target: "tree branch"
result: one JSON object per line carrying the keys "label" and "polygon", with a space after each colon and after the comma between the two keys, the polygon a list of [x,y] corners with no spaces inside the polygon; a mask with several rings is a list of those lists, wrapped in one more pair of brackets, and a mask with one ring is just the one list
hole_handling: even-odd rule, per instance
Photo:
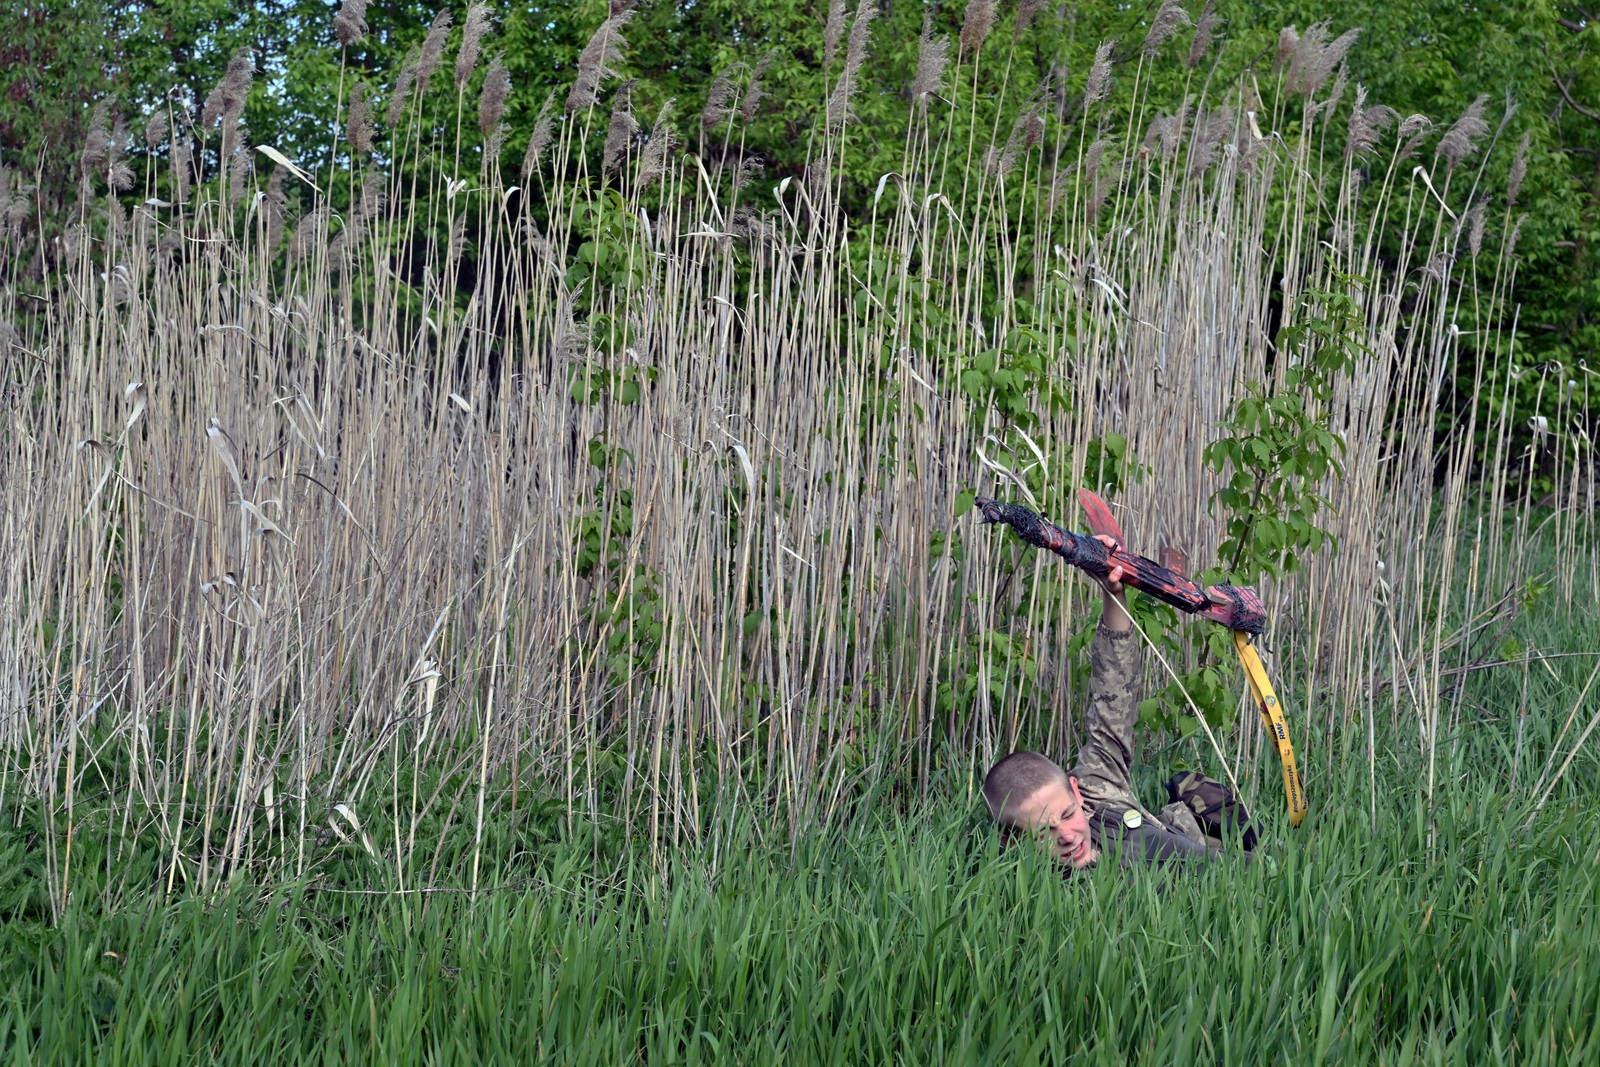
{"label": "tree branch", "polygon": [[1593,121],[1600,123],[1600,113],[1576,102],[1570,94],[1568,85],[1563,82],[1558,74],[1552,71],[1552,79],[1566,103],[1574,110]]}

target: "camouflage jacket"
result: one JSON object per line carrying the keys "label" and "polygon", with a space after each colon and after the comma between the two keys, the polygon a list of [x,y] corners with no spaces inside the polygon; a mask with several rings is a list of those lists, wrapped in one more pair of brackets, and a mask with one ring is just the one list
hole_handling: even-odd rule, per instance
{"label": "camouflage jacket", "polygon": [[1135,631],[1113,631],[1099,626],[1090,648],[1091,674],[1085,739],[1071,773],[1078,780],[1094,844],[1103,854],[1121,849],[1124,861],[1141,859],[1162,862],[1186,856],[1205,857],[1209,851],[1202,831],[1189,809],[1181,804],[1168,804],[1158,815],[1149,811],[1139,801],[1133,789],[1131,771],[1135,753],[1134,733],[1138,717],[1141,647]]}

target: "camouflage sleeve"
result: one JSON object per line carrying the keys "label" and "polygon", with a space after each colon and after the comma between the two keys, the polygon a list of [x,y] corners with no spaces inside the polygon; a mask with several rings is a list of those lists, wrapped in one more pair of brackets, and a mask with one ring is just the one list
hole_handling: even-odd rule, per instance
{"label": "camouflage sleeve", "polygon": [[1086,726],[1087,735],[1072,774],[1078,778],[1084,799],[1092,809],[1110,803],[1138,807],[1131,784],[1131,766],[1134,755],[1134,729],[1137,718],[1137,695],[1142,653],[1135,631],[1112,632],[1100,626],[1090,647],[1091,674]]}

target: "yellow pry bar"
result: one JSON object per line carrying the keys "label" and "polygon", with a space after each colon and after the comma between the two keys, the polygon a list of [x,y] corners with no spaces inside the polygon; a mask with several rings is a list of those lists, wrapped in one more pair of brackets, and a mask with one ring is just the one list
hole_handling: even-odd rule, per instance
{"label": "yellow pry bar", "polygon": [[1247,633],[1236,630],[1233,634],[1235,646],[1261,714],[1265,726],[1272,739],[1282,765],[1283,779],[1291,826],[1298,827],[1304,818],[1308,807],[1304,789],[1280,704],[1268,679],[1264,666]]}

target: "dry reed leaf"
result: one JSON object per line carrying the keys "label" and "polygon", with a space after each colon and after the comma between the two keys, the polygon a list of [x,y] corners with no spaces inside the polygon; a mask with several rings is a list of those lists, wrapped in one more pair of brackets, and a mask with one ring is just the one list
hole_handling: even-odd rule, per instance
{"label": "dry reed leaf", "polygon": [[269,830],[275,826],[276,814],[275,793],[273,779],[269,776],[264,783],[262,796],[266,819]]}
{"label": "dry reed leaf", "polygon": [[405,685],[408,687],[423,683],[431,679],[441,679],[442,675],[437,669],[437,664],[435,660],[424,657],[417,660],[406,680]]}
{"label": "dry reed leaf", "polygon": [[424,687],[422,702],[422,712],[418,729],[418,735],[414,744],[414,751],[420,751],[423,744],[431,735],[432,716],[438,687],[442,674],[436,669],[437,665],[435,661],[425,657],[419,659],[413,666],[405,684],[407,688],[421,683]]}
{"label": "dry reed leaf", "polygon": [[446,605],[440,612],[435,622],[419,647],[419,663],[424,661],[420,658],[424,657],[442,629],[449,612],[449,605]]}
{"label": "dry reed leaf", "polygon": [[745,475],[748,491],[747,499],[753,503],[756,498],[756,476],[750,456],[744,445],[736,441],[729,446],[738,457]]}
{"label": "dry reed leaf", "polygon": [[[378,859],[378,854],[371,839],[350,807],[344,803],[339,803],[334,806],[333,811],[345,820],[359,837],[361,845],[371,858]],[[342,840],[349,840],[348,835],[330,814],[329,823]]]}
{"label": "dry reed leaf", "polygon": [[1420,177],[1423,183],[1440,207],[1453,221],[1457,221],[1457,215],[1449,207],[1435,188],[1428,173],[1424,167],[1417,165],[1411,174],[1415,178]]}
{"label": "dry reed leaf", "polygon": [[274,147],[265,145],[257,145],[256,150],[283,168],[310,187],[315,191],[320,193],[320,189],[316,185],[311,176],[304,171]]}
{"label": "dry reed leaf", "polygon": [[257,524],[252,532],[258,535],[265,532],[275,533],[293,546],[296,542],[275,522],[266,515],[261,508],[251,501],[240,499],[241,510],[254,519]]}
{"label": "dry reed leaf", "polygon": [[[975,446],[974,451],[980,462],[987,468],[1013,484],[1034,511],[1042,511],[1041,506],[1025,481],[1009,468],[1004,466],[989,458],[984,452],[981,446]],[[986,435],[985,440],[994,443],[996,447],[1003,447],[997,438],[992,435]]]}
{"label": "dry reed leaf", "polygon": [[1042,450],[1030,435],[1020,427],[1013,426],[1012,430],[1027,446],[1036,458],[1038,465],[1041,469],[1048,469],[1048,464]]}
{"label": "dry reed leaf", "polygon": [[919,385],[937,397],[939,390],[919,375],[911,365],[909,350],[903,350],[901,362],[908,375]]}
{"label": "dry reed leaf", "polygon": [[96,439],[83,439],[76,443],[75,451],[82,453],[86,451],[92,455],[99,455],[102,460],[102,471],[91,493],[83,515],[87,517],[92,511],[95,503],[114,473],[114,462],[111,451]]}
{"label": "dry reed leaf", "polygon": [[779,546],[780,550],[787,554],[809,568],[815,569],[814,565],[809,561],[787,546],[780,543]]}
{"label": "dry reed leaf", "polygon": [[904,182],[903,176],[891,171],[882,175],[877,183],[873,199],[873,203],[875,208],[881,199],[885,191],[887,184],[891,178],[895,179],[897,185],[903,186]]}
{"label": "dry reed leaf", "polygon": [[209,420],[206,432],[211,445],[226,467],[231,478],[240,501],[245,499],[240,468],[235,457],[231,440],[221,426],[219,421],[214,417]]}
{"label": "dry reed leaf", "polygon": [[125,390],[125,397],[132,401],[133,407],[124,424],[123,433],[125,437],[144,412],[147,402],[146,390],[142,381],[135,381],[128,384]]}

